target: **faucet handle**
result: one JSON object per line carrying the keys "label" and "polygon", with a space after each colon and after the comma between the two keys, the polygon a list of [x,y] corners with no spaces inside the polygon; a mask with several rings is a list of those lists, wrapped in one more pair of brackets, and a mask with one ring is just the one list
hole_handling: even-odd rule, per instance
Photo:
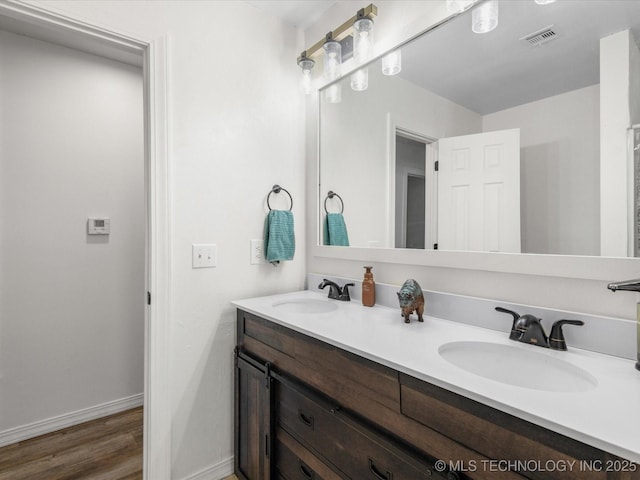
{"label": "faucet handle", "polygon": [[520,317],[520,316],[517,312],[500,307],[495,307],[495,310],[502,313],[507,313],[513,316],[513,322],[510,335],[510,340],[519,340],[522,335],[522,332],[518,331],[516,327],[516,323]]}
{"label": "faucet handle", "polygon": [[356,285],[353,283],[347,283],[342,287],[341,292],[341,299],[345,301],[350,301],[349,287]]}
{"label": "faucet handle", "polygon": [[580,320],[569,320],[563,319],[557,321],[553,323],[551,331],[549,337],[549,347],[553,349],[566,351],[567,349],[566,342],[564,336],[562,326],[566,324],[582,326],[584,322]]}

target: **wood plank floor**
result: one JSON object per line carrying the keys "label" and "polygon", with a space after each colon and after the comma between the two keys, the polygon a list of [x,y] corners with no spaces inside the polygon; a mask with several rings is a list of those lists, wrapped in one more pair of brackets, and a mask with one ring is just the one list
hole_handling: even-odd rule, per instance
{"label": "wood plank floor", "polygon": [[120,413],[0,448],[0,480],[142,480],[143,417],[143,411],[140,407]]}

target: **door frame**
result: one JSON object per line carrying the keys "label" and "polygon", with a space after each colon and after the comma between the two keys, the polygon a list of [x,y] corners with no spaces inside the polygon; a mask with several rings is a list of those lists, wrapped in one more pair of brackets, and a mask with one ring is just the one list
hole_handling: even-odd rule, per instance
{"label": "door frame", "polygon": [[143,476],[145,480],[170,480],[171,464],[171,421],[168,354],[169,348],[170,278],[170,196],[168,144],[168,79],[167,38],[163,36],[152,39],[147,39],[123,34],[106,27],[88,23],[53,11],[17,1],[0,0],[0,16],[23,22],[31,29],[48,29],[64,36],[66,40],[77,42],[78,48],[82,50],[82,42],[88,40],[142,55],[143,65],[145,196],[145,288],[151,295],[151,301],[145,309]]}

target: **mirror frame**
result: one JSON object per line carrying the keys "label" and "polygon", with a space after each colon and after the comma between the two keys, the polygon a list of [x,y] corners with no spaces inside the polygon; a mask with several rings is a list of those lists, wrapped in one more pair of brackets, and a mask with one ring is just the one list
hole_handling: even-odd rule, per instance
{"label": "mirror frame", "polygon": [[[539,254],[430,250],[328,246],[320,245],[321,206],[320,159],[320,96],[323,89],[353,73],[357,68],[346,69],[342,76],[335,81],[320,85],[315,99],[306,105],[310,110],[308,119],[315,120],[315,129],[307,129],[308,133],[315,132],[315,158],[311,164],[316,168],[309,169],[316,175],[312,180],[316,200],[308,205],[314,208],[313,213],[308,216],[313,219],[313,225],[309,231],[312,242],[309,246],[309,255],[316,257],[352,261],[385,263],[425,267],[448,268],[485,271],[512,274],[544,276],[603,281],[615,281],[621,278],[633,278],[640,277],[640,258]],[[387,53],[398,48],[444,25],[459,15],[471,14],[467,11],[448,16],[376,55],[368,64],[374,63]]]}

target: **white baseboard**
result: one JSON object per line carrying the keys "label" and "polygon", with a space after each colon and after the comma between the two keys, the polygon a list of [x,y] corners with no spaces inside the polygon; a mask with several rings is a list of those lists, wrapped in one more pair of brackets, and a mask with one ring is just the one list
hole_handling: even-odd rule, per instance
{"label": "white baseboard", "polygon": [[206,468],[200,471],[183,478],[182,480],[220,480],[232,474],[234,470],[234,456]]}
{"label": "white baseboard", "polygon": [[0,432],[0,447],[23,441],[41,435],[113,414],[143,405],[144,398],[143,394],[138,394],[132,396],[116,400],[62,415],[42,420],[25,425],[13,428]]}

